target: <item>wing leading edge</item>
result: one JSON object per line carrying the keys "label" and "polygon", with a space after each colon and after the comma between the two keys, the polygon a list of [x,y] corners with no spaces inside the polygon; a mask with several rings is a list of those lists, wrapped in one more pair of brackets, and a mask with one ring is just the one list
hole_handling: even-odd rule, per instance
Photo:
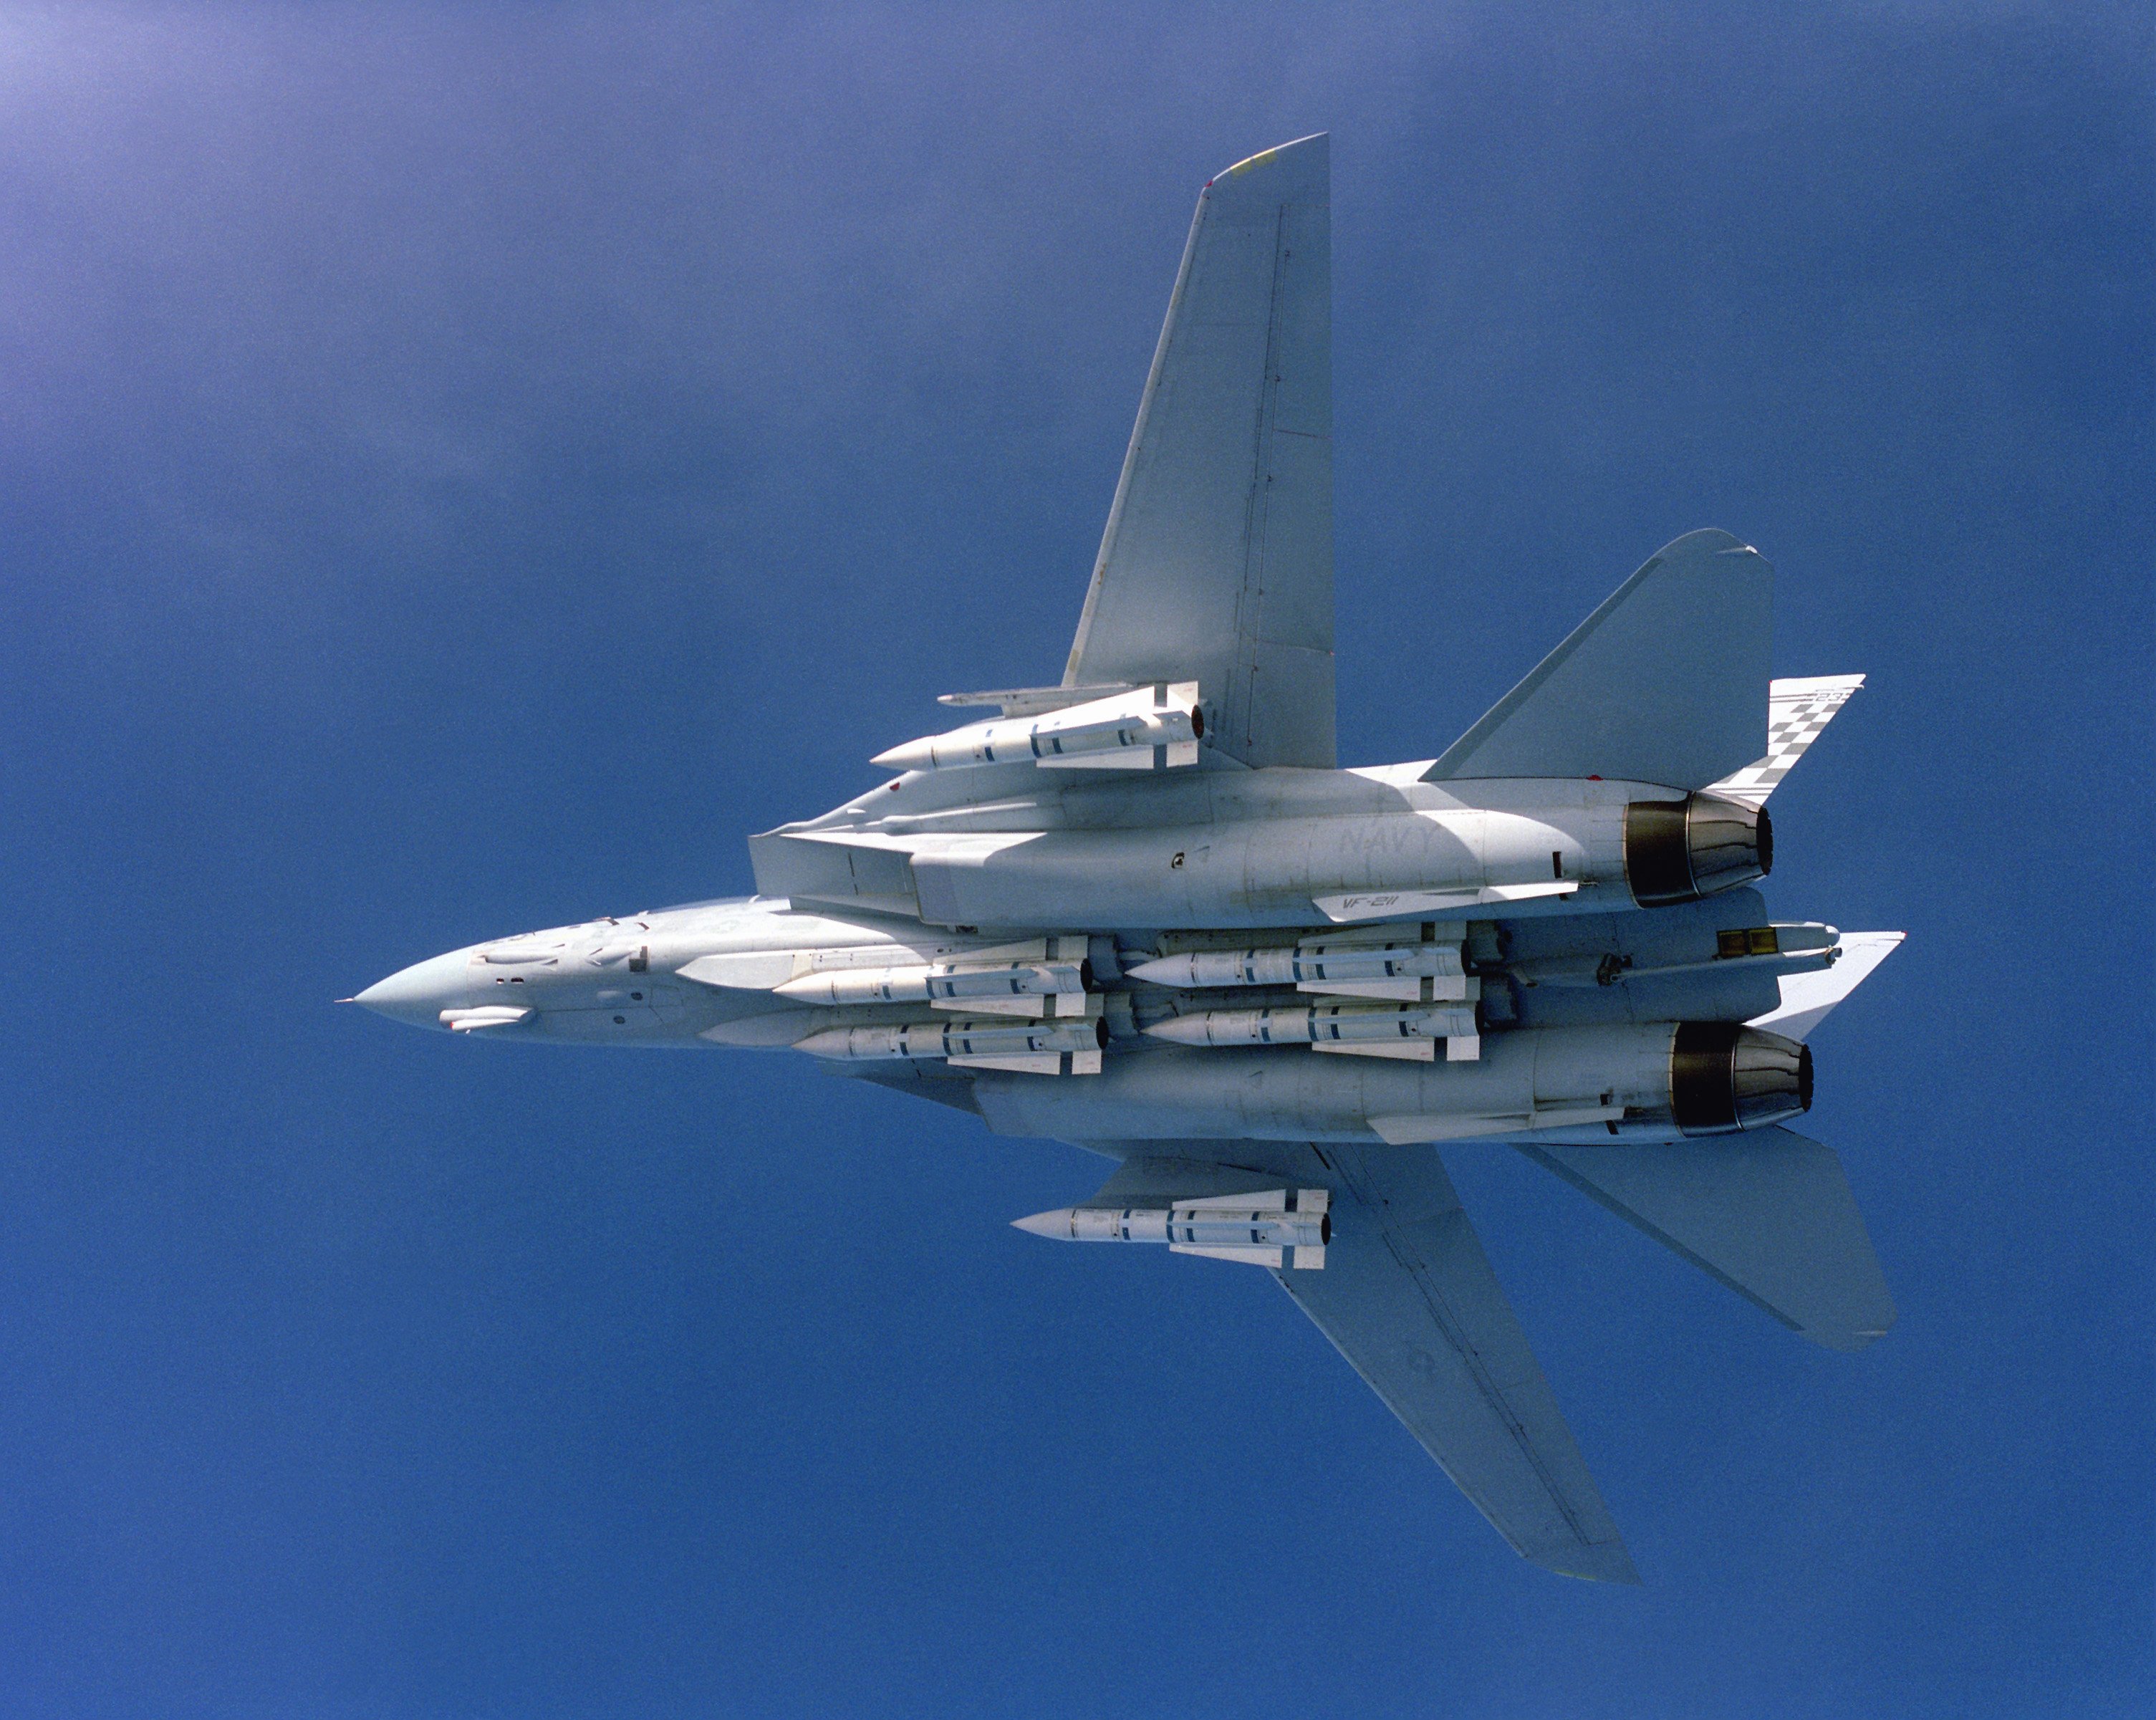
{"label": "wing leading edge", "polygon": [[1322,133],[1255,156],[1219,175],[1201,193],[1064,678],[1065,686],[1196,680],[1210,707],[1215,749],[1249,765],[1336,766],[1332,577],[1328,141]]}
{"label": "wing leading edge", "polygon": [[1240,1193],[1286,1183],[1332,1190],[1332,1235],[1323,1271],[1277,1271],[1283,1286],[1483,1515],[1522,1557],[1563,1574],[1630,1584],[1640,1579],[1435,1148],[1192,1141],[1158,1142],[1122,1167],[1086,1205],[1147,1205],[1179,1195]]}

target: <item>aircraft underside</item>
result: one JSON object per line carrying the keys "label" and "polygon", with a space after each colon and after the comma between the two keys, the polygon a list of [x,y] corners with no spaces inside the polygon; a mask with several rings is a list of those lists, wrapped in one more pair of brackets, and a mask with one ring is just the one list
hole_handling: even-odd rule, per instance
{"label": "aircraft underside", "polygon": [[970,1112],[996,1133],[1069,1140],[1116,1161],[1091,1196],[1016,1223],[1054,1240],[1149,1247],[1269,1269],[1476,1505],[1523,1556],[1578,1577],[1637,1581],[1629,1557],[1445,1171],[1440,1142],[1509,1144],[1815,1343],[1853,1350],[1892,1326],[1893,1307],[1836,1154],[1788,1127],[1813,1105],[1812,1031],[1901,939],[1772,916],[1757,886],[1774,867],[1768,796],[1863,678],[1769,679],[1772,568],[1727,533],[1696,531],[1656,554],[1450,748],[1430,761],[1353,771],[1337,767],[1333,716],[1328,167],[1322,136],[1250,158],[1202,195],[1063,681],[948,700],[998,714],[880,754],[893,778],[829,814],[751,839],[758,894],[511,937],[432,958],[369,988],[357,1000],[384,1014],[481,1040],[762,1049]]}

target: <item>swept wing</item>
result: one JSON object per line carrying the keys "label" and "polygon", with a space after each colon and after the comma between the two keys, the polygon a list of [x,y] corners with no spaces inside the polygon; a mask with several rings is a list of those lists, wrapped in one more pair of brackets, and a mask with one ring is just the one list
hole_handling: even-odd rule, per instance
{"label": "swept wing", "polygon": [[1515,1550],[1531,1561],[1565,1574],[1625,1584],[1639,1580],[1617,1530],[1435,1149],[1265,1142],[1188,1141],[1147,1143],[1086,1205],[1160,1205],[1173,1197],[1241,1193],[1286,1183],[1332,1190],[1332,1234],[1323,1270],[1277,1271],[1282,1286]]}
{"label": "swept wing", "polygon": [[1067,688],[1196,680],[1210,708],[1215,750],[1250,766],[1335,766],[1328,145],[1322,134],[1255,156],[1216,177],[1201,194],[1063,680]]}

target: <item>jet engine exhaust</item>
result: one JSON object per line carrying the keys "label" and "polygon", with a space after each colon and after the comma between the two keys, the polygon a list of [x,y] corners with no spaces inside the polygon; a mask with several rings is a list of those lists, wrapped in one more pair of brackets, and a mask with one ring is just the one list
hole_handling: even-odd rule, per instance
{"label": "jet engine exhaust", "polygon": [[1696,792],[1680,801],[1639,801],[1627,805],[1623,825],[1625,877],[1636,902],[1642,907],[1666,906],[1691,901],[1768,875],[1773,865],[1773,829],[1768,810]]}
{"label": "jet engine exhaust", "polygon": [[1678,1026],[1671,1047],[1671,1106],[1676,1126],[1686,1136],[1716,1135],[1760,1127],[1809,1111],[1813,1096],[1813,1063],[1809,1046],[1773,1033],[1727,1023],[1689,1023]]}

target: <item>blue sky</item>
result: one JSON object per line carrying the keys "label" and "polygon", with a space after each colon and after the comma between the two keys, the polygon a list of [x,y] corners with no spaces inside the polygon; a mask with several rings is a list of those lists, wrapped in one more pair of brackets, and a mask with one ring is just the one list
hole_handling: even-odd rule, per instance
{"label": "blue sky", "polygon": [[[10,1712],[33,1715],[1178,1714],[2124,1715],[2154,1703],[2150,1291],[2150,39],[2137,10],[2086,6],[1359,8],[13,8],[0,18],[0,731],[8,1009],[0,1127],[0,1654]],[[1778,565],[1777,671],[1872,677],[1777,798],[1776,913],[1912,936],[1818,1040],[1816,1133],[1841,1148],[1902,1312],[1889,1338],[1855,1358],[1810,1349],[1511,1153],[1455,1148],[1452,1170],[1646,1580],[1636,1592],[1567,1584],[1515,1559],[1261,1274],[1046,1247],[1004,1222],[1088,1191],[1096,1163],[767,1057],[516,1051],[408,1033],[328,1002],[416,958],[497,932],[747,889],[742,833],[821,810],[876,779],[869,755],[935,725],[934,693],[1057,675],[1199,185],[1243,154],[1319,128],[1333,132],[1341,733],[1350,763],[1435,753],[1654,548],[1700,525],[1736,531]]]}

